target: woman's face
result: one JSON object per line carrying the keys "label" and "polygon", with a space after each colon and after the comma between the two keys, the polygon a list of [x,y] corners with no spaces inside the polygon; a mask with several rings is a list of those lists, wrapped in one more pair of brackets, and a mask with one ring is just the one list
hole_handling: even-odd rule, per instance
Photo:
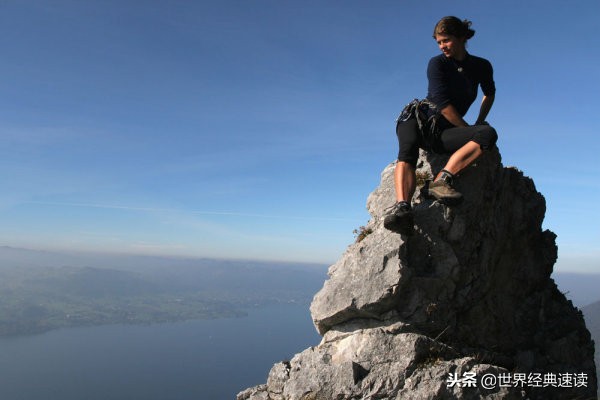
{"label": "woman's face", "polygon": [[436,34],[435,39],[440,49],[446,57],[457,59],[462,59],[466,54],[465,40],[452,35]]}

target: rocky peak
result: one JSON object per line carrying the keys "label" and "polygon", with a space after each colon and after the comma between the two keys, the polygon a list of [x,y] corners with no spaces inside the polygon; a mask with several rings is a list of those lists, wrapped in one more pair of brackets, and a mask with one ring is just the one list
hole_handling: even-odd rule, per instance
{"label": "rocky peak", "polygon": [[[347,399],[549,399],[596,398],[596,370],[594,362],[594,346],[581,314],[557,288],[550,276],[557,256],[554,233],[541,228],[545,212],[545,201],[531,180],[516,168],[502,166],[499,153],[495,151],[486,154],[473,166],[464,171],[455,183],[466,199],[459,206],[449,207],[424,196],[427,182],[445,163],[448,158],[421,152],[418,165],[419,187],[413,199],[415,234],[402,237],[383,228],[383,217],[394,202],[393,163],[382,171],[380,186],[368,197],[367,207],[372,217],[359,241],[349,246],[339,261],[330,267],[328,279],[311,303],[311,313],[316,328],[323,338],[320,344],[297,355],[288,363],[277,363],[270,372],[267,384],[246,390],[238,395],[238,400]],[[495,379],[495,384],[485,383],[484,379]]]}

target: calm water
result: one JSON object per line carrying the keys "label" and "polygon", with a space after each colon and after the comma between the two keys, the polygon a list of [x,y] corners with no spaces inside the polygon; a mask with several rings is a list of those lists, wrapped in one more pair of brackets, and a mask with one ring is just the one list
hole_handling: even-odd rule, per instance
{"label": "calm water", "polygon": [[275,362],[291,358],[294,354],[319,343],[320,338],[313,327],[307,305],[277,305],[250,311],[249,317],[194,321],[146,326],[129,326],[119,325],[58,330],[35,336],[0,339],[0,400],[209,400],[234,399],[237,392],[247,387],[266,382],[268,371]]}

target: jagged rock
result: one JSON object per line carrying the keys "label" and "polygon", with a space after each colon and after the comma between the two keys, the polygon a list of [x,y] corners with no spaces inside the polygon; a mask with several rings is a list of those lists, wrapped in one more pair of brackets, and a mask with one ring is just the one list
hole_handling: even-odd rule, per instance
{"label": "jagged rock", "polygon": [[[384,230],[383,219],[387,208],[394,204],[393,164],[383,170],[381,184],[368,198],[367,207],[372,217],[366,227],[371,233],[349,247],[339,261],[330,268],[328,279],[310,306],[315,327],[324,337],[320,344],[297,355],[287,364],[281,363],[273,367],[266,386],[238,399],[465,399],[549,399],[594,398],[597,384],[593,345],[581,314],[560,292],[550,277],[557,254],[554,233],[541,228],[545,212],[545,201],[532,181],[515,168],[503,168],[497,150],[484,155],[475,165],[464,171],[455,184],[466,200],[458,206],[448,207],[425,197],[426,177],[431,177],[445,164],[446,158],[421,152],[417,171],[421,183],[413,199],[416,234],[406,237]],[[475,386],[450,385],[450,374],[475,373],[478,380],[486,374],[496,375],[560,376],[576,373],[586,374],[588,386],[552,388],[552,376],[548,377],[548,387],[500,387],[485,390],[479,380]]]}
{"label": "jagged rock", "polygon": [[[271,380],[271,373],[268,380],[284,390],[269,398],[294,400],[307,399],[376,399],[399,398],[409,391],[414,394],[418,393],[424,396],[415,398],[431,398],[434,393],[463,393],[459,387],[446,388],[445,382],[448,372],[466,370],[466,366],[478,366],[481,371],[508,372],[492,366],[481,366],[470,358],[452,359],[458,355],[454,350],[425,336],[412,333],[392,333],[382,328],[374,328],[354,332],[347,335],[338,335],[316,347],[308,349],[294,357],[289,364],[277,364],[272,370],[285,369],[287,374],[278,374],[278,380]],[[493,395],[501,394],[507,396],[512,392],[521,392],[511,388],[502,388],[486,393],[475,388],[471,390],[473,397],[458,397],[462,398],[494,398]],[[428,370],[444,378],[433,382],[427,382],[421,377],[426,376]]]}
{"label": "jagged rock", "polygon": [[269,400],[275,397],[270,397],[267,391],[267,384],[263,384],[245,390],[239,393],[236,398],[238,400],[250,400],[248,399],[257,400]]}

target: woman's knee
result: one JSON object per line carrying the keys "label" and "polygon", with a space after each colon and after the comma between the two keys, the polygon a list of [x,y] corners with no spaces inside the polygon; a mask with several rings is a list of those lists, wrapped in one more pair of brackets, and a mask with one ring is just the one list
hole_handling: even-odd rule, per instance
{"label": "woman's knee", "polygon": [[483,150],[488,150],[492,148],[496,144],[498,137],[496,130],[491,126],[483,125],[477,135],[477,141],[480,145]]}

